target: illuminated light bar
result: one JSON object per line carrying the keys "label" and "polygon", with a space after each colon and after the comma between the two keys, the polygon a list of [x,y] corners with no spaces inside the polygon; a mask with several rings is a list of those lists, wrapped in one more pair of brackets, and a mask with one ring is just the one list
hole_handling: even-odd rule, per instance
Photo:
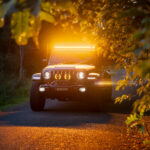
{"label": "illuminated light bar", "polygon": [[53,47],[55,48],[53,49],[58,50],[67,50],[65,49],[69,50],[67,49],[72,50],[78,50],[76,49],[85,50],[90,50],[90,51],[95,49],[95,46],[94,45],[80,46],[72,46],[66,45],[68,46],[61,45],[59,46],[57,45]]}
{"label": "illuminated light bar", "polygon": [[54,46],[55,49],[63,49],[70,48],[68,49],[77,48],[81,48],[86,49],[84,48],[88,49],[91,48],[89,49],[93,48],[92,49],[96,47],[94,46]]}
{"label": "illuminated light bar", "polygon": [[86,65],[76,65],[76,69],[95,69],[95,66],[88,65],[84,66]]}

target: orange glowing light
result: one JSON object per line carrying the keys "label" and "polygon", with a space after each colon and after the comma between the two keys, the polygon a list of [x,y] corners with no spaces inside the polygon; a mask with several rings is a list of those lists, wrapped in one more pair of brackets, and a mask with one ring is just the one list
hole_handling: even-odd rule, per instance
{"label": "orange glowing light", "polygon": [[99,82],[94,83],[99,86],[110,86],[116,83],[112,82],[113,81],[101,81]]}
{"label": "orange glowing light", "polygon": [[71,79],[71,75],[66,73],[65,72],[64,79],[66,80],[70,80]]}
{"label": "orange glowing light", "polygon": [[95,50],[95,45],[85,45],[75,44],[69,45],[71,44],[65,44],[67,45],[63,44],[61,45],[56,45],[54,46],[54,50],[88,50],[92,51]]}
{"label": "orange glowing light", "polygon": [[47,67],[50,68],[64,68],[68,67],[72,68],[72,67],[76,69],[95,69],[95,66],[93,65],[87,65],[73,64],[60,64],[56,65],[52,65]]}
{"label": "orange glowing light", "polygon": [[84,49],[94,49],[96,47],[94,46],[54,46],[55,49],[81,49],[79,48]]}
{"label": "orange glowing light", "polygon": [[61,74],[57,74],[59,73],[55,74],[55,78],[56,80],[60,80],[61,78]]}

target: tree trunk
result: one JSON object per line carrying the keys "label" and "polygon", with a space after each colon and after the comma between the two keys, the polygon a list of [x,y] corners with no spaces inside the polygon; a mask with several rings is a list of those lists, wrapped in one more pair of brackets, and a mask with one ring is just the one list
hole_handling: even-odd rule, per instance
{"label": "tree trunk", "polygon": [[23,46],[18,47],[20,48],[20,62],[19,75],[19,81],[21,82],[23,78],[24,74],[23,62],[24,60],[24,51]]}

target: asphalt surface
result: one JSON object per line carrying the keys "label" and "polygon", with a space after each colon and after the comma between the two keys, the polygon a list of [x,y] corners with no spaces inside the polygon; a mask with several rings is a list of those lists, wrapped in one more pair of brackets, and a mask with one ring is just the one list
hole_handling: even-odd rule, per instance
{"label": "asphalt surface", "polygon": [[144,149],[142,144],[142,140],[138,137],[134,135],[128,134],[127,129],[125,124],[125,120],[128,114],[130,106],[126,105],[126,109],[122,106],[117,105],[113,106],[114,105],[109,106],[111,111],[103,113],[96,111],[94,107],[87,104],[79,103],[67,103],[54,101],[54,102],[49,101],[46,106],[45,110],[41,112],[32,112],[29,107],[29,103],[23,104],[11,109],[0,113],[0,150],[50,150],[101,150],[106,149],[115,150],[122,149],[120,150],[135,149]]}
{"label": "asphalt surface", "polygon": [[[131,103],[124,103],[120,105],[116,105],[110,104],[109,105],[105,113],[97,111],[97,109],[93,106],[85,103],[67,102],[47,101],[47,103],[44,111],[40,112],[32,112],[29,106],[29,102],[20,105],[3,112],[0,112],[0,150],[131,150],[141,150],[145,149],[141,137],[134,134],[128,132],[125,124],[125,120],[131,110]],[[113,97],[117,96],[113,88]],[[133,89],[128,89],[129,92]]]}

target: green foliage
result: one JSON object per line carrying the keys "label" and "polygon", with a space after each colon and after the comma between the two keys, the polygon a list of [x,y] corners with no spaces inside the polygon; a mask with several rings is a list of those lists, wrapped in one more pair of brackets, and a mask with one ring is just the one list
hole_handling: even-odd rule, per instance
{"label": "green foliage", "polygon": [[4,18],[7,13],[12,6],[16,3],[16,0],[9,0],[9,1],[5,3],[1,2],[0,3],[0,27],[3,27],[4,23]]}
{"label": "green foliage", "polygon": [[41,21],[39,17],[36,17],[32,15],[31,18],[30,22],[33,22],[31,23],[32,25],[31,24],[30,29],[32,36],[33,40],[38,48],[39,46],[39,41],[38,40],[41,27]]}
{"label": "green foliage", "polygon": [[[123,80],[119,81],[116,90],[123,89],[130,85],[131,86],[138,85],[137,94],[142,97],[135,101],[133,108],[133,113],[128,117],[126,122],[129,127],[133,127],[137,126],[142,133],[144,133],[145,122],[143,121],[144,114],[150,110],[150,42],[150,4],[149,0],[121,0],[96,0],[88,1],[84,0],[68,1],[56,1],[54,2],[43,0],[41,2],[41,9],[39,15],[36,19],[31,15],[31,8],[27,9],[28,5],[24,5],[20,10],[12,15],[11,23],[12,37],[16,40],[17,44],[21,45],[25,45],[30,37],[34,38],[37,44],[37,38],[39,33],[40,27],[38,28],[43,20],[45,21],[56,24],[60,23],[63,27],[67,28],[71,28],[75,25],[80,26],[80,32],[90,41],[96,44],[99,54],[105,58],[113,60],[117,67],[124,68],[126,71],[126,75]],[[123,95],[115,100],[117,102],[121,102],[124,100],[128,99],[128,95]],[[1,24],[3,25],[3,18],[2,16]],[[22,4],[27,3],[24,0]],[[5,15],[7,11],[3,11]],[[2,3],[0,3],[3,7]]]}
{"label": "green foliage", "polygon": [[13,14],[11,20],[11,28],[12,38],[14,38],[17,44],[20,45],[26,45],[28,41],[28,38],[32,36],[30,30],[31,30],[30,28],[30,24],[28,23],[32,23],[33,20],[30,20],[30,14],[29,10],[25,10],[27,11],[22,11],[14,13]]}
{"label": "green foliage", "polygon": [[127,95],[122,95],[121,97],[117,97],[115,100],[115,103],[119,103],[120,104],[125,100],[129,99],[129,96]]}
{"label": "green foliage", "polygon": [[7,107],[5,106],[10,106],[18,103],[22,103],[21,102],[26,100],[27,101],[29,96],[29,92],[30,82],[32,82],[28,79],[24,79],[24,84],[20,85],[18,84],[18,80],[13,73],[12,75],[9,74],[5,74],[2,72],[0,72],[0,80],[1,84],[0,89],[0,111],[3,108]]}
{"label": "green foliage", "polygon": [[148,145],[150,146],[150,140],[145,140],[144,139],[143,144]]}
{"label": "green foliage", "polygon": [[42,21],[44,21],[42,20],[46,21],[50,23],[53,23],[55,21],[53,16],[43,11],[40,11],[40,12],[39,16]]}
{"label": "green foliage", "polygon": [[150,60],[149,59],[145,59],[147,60],[138,61],[138,63],[133,69],[135,73],[144,79],[150,79]]}
{"label": "green foliage", "polygon": [[134,123],[139,120],[139,116],[135,113],[133,114],[132,114],[128,117],[127,118],[126,123],[127,125],[131,125],[131,123],[133,123],[135,124],[132,124],[132,127],[136,124]]}
{"label": "green foliage", "polygon": [[145,127],[145,123],[141,115],[139,115],[136,113],[132,114],[131,113],[129,117],[127,117],[126,124],[127,124],[129,128],[133,128],[137,127],[137,129],[138,129],[140,133],[145,134],[146,132]]}
{"label": "green foliage", "polygon": [[9,81],[2,82],[3,84],[0,88],[0,110],[1,110],[8,107],[9,106],[10,106],[23,102],[23,101],[27,101],[29,96],[30,81],[27,78],[26,80],[26,84],[24,84],[19,87],[16,86],[16,82],[18,82],[18,79],[14,78],[15,79],[10,79],[8,78]]}
{"label": "green foliage", "polygon": [[118,82],[118,86],[116,87],[116,91],[120,91],[119,90],[121,87],[124,91],[125,87],[127,87],[129,83],[128,80],[124,79],[123,80],[119,80]]}
{"label": "green foliage", "polygon": [[[17,52],[13,53],[7,52],[4,53],[0,52],[0,84],[1,82],[0,91],[0,110],[2,106],[9,104],[13,104],[14,100],[15,102],[15,98],[21,98],[26,97],[26,99],[27,99],[28,94],[29,93],[30,79],[25,78],[24,81],[25,82],[21,85],[18,84],[18,80],[17,76],[18,72],[19,64],[18,65],[19,60],[19,56]],[[12,101],[13,98],[13,102]],[[19,103],[19,100],[18,101]]]}

